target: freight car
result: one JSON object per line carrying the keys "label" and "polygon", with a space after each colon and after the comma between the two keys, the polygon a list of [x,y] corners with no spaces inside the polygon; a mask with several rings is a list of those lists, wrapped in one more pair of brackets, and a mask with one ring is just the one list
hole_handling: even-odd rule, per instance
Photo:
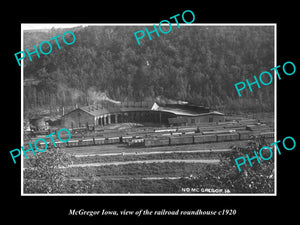
{"label": "freight car", "polygon": [[204,135],[195,135],[194,138],[194,144],[200,144],[204,143]]}
{"label": "freight car", "polygon": [[239,140],[239,134],[237,133],[233,133],[229,134],[220,134],[216,135],[217,137],[217,142],[228,141],[234,141]]}
{"label": "freight car", "polygon": [[145,147],[149,147],[162,146],[166,146],[170,144],[170,138],[164,138],[160,137],[162,138],[149,138],[145,139],[144,144]]}
{"label": "freight car", "polygon": [[[171,145],[192,144],[198,144],[207,143],[220,142],[231,141],[246,140],[250,139],[253,134],[254,136],[254,132],[244,131],[246,132],[234,133],[225,134],[209,135],[202,135],[182,136],[178,136],[174,137],[174,136],[167,138],[168,137],[151,138],[145,139],[144,145],[145,147],[164,146]],[[262,133],[258,136],[263,136],[269,138],[274,137],[274,133],[272,132],[264,132],[266,133]]]}
{"label": "freight car", "polygon": [[[246,131],[232,132],[227,133],[221,134],[223,133],[210,134],[202,135],[198,133],[190,133],[189,135],[183,134],[179,136],[164,136],[167,134],[161,134],[157,137],[125,136],[100,138],[96,138],[80,140],[71,140],[66,143],[56,142],[55,143],[57,147],[67,147],[84,146],[97,145],[112,144],[127,143],[130,147],[141,146],[148,147],[163,146],[174,145],[193,144],[197,144],[218,142],[231,141],[244,140],[248,140],[254,135],[262,136],[268,138],[274,138],[274,132],[266,132],[260,133],[244,130]],[[45,143],[41,142],[38,145],[39,149],[45,149]],[[47,143],[48,147],[52,147],[53,143]]]}
{"label": "freight car", "polygon": [[138,139],[133,139],[128,141],[128,146],[133,147],[140,147],[145,146],[145,140],[142,138],[136,138]]}
{"label": "freight car", "polygon": [[170,145],[176,145],[189,144],[193,144],[194,142],[194,136],[179,136],[175,137],[170,137]]}
{"label": "freight car", "polygon": [[127,143],[134,138],[132,137],[134,136],[122,136],[121,139],[122,144],[123,143]]}
{"label": "freight car", "polygon": [[82,140],[79,142],[79,146],[87,146],[94,145],[94,139],[84,139],[86,140]]}
{"label": "freight car", "polygon": [[239,140],[249,140],[253,134],[254,133],[247,131],[243,131],[245,132],[238,132],[239,136]]}
{"label": "freight car", "polygon": [[107,144],[115,144],[120,143],[120,137],[111,137],[109,138],[105,138],[105,139],[104,143]]}
{"label": "freight car", "polygon": [[206,143],[217,142],[217,136],[215,135],[204,135],[204,138],[203,143]]}
{"label": "freight car", "polygon": [[68,141],[68,147],[73,147],[78,146],[78,140],[72,140]]}
{"label": "freight car", "polygon": [[207,143],[216,142],[217,140],[217,136],[215,135],[198,135],[196,136],[195,134],[194,139],[194,144]]}
{"label": "freight car", "polygon": [[101,145],[105,144],[105,138],[94,138],[94,144],[97,145]]}

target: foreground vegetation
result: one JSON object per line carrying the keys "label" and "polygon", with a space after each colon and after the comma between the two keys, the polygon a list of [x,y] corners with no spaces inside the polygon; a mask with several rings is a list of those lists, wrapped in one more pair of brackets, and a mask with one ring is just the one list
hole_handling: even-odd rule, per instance
{"label": "foreground vegetation", "polygon": [[[35,158],[29,159],[31,170],[26,170],[24,174],[24,192],[27,193],[183,193],[183,188],[208,188],[228,190],[232,193],[274,193],[274,160],[264,161],[260,164],[253,162],[253,168],[246,164],[242,169],[242,173],[238,171],[234,159],[247,154],[251,155],[253,151],[267,145],[265,139],[261,138],[256,138],[251,141],[247,147],[243,147],[235,146],[232,152],[213,154],[207,153],[177,154],[167,158],[185,158],[199,159],[216,158],[220,160],[220,163],[216,164],[182,163],[163,163],[114,165],[110,165],[93,167],[80,167],[58,168],[61,166],[66,166],[73,163],[70,155],[58,150],[48,150],[51,152],[40,154]],[[142,156],[131,156],[125,160],[140,160]],[[166,158],[166,155],[155,156],[151,156],[159,160],[159,157]],[[162,179],[146,179],[144,178],[158,177]],[[167,177],[182,177],[178,179],[170,179]],[[108,159],[104,157],[106,163]]]}

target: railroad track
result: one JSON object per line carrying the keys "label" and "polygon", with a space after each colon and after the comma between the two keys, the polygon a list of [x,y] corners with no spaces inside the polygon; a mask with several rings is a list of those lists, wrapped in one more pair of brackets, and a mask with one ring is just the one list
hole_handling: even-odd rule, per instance
{"label": "railroad track", "polygon": [[127,152],[109,153],[90,154],[78,154],[73,156],[79,158],[84,157],[103,156],[118,156],[123,155],[121,156],[130,155],[143,155],[160,154],[164,154],[183,153],[211,153],[224,152],[228,152],[233,150],[231,149],[204,149],[200,150],[189,150],[179,151],[181,150],[175,151],[156,151],[138,152]]}

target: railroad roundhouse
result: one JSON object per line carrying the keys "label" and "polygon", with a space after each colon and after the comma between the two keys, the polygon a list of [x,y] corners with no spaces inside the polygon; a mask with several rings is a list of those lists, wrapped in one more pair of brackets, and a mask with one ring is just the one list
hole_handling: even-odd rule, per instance
{"label": "railroad roundhouse", "polygon": [[156,103],[144,102],[134,102],[116,103],[106,102],[106,103],[90,105],[78,108],[66,114],[62,118],[62,125],[66,128],[88,127],[103,126],[113,124],[129,122],[140,123],[152,123],[168,125],[190,125],[202,123],[219,122],[224,122],[224,114],[216,111],[210,111],[207,107],[193,105],[188,103],[184,104],[168,104],[160,105]]}

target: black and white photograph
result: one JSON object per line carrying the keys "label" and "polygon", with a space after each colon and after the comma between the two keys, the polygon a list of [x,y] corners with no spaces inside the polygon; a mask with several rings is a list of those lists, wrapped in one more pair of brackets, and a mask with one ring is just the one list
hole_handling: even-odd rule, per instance
{"label": "black and white photograph", "polygon": [[[276,145],[272,145],[276,140],[276,81],[276,43],[276,23],[240,23],[218,24],[185,23],[193,19],[188,11],[179,26],[176,22],[125,24],[46,24],[22,24],[22,49],[16,56],[16,66],[22,67],[22,154],[17,156],[17,151],[11,155],[22,158],[21,195],[138,195],[149,196],[154,195],[223,196],[250,195],[275,196],[277,186]],[[293,63],[283,63],[277,71],[283,76],[293,72]],[[286,140],[286,145],[291,148],[292,140]]]}
{"label": "black and white photograph", "polygon": [[4,222],[31,224],[154,224],[239,224],[244,223],[273,224],[279,221],[296,221],[298,213],[297,198],[299,153],[296,145],[298,132],[297,99],[298,94],[297,79],[298,54],[297,27],[298,16],[296,3],[228,2],[197,2],[194,6],[172,1],[172,3],[136,2],[111,2],[75,2],[7,4],[2,15],[2,85],[1,112],[3,176],[2,185]]}

